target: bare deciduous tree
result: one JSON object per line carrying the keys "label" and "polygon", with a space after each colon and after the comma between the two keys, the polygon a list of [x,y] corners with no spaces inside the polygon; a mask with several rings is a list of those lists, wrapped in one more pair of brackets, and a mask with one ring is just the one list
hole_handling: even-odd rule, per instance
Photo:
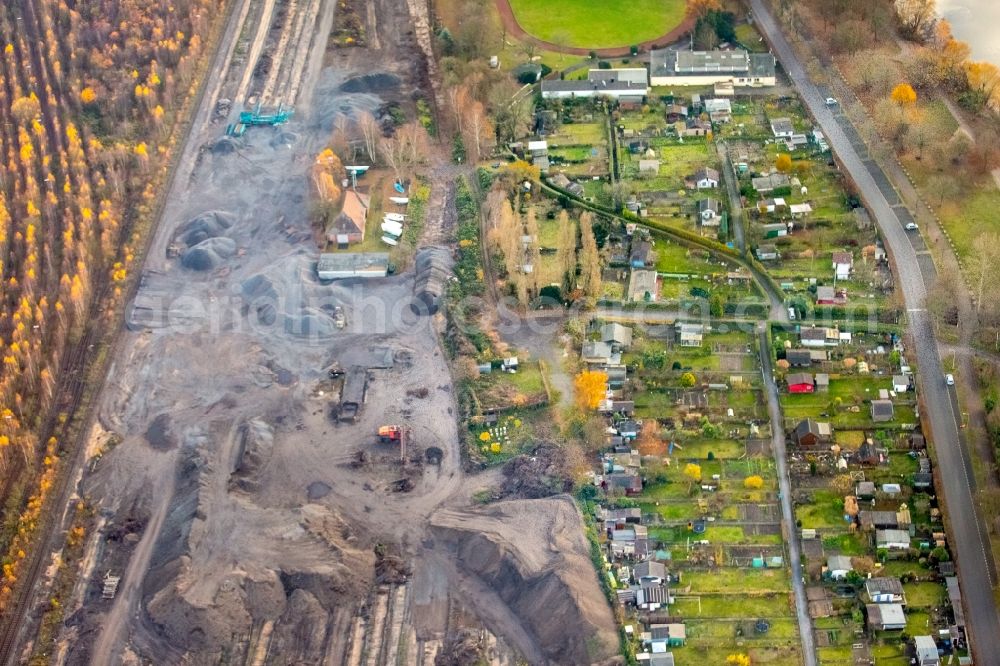
{"label": "bare deciduous tree", "polygon": [[979,234],[975,241],[976,252],[972,253],[966,265],[966,272],[969,278],[969,286],[975,299],[976,311],[979,316],[991,321],[995,320],[1000,311],[1000,289],[997,288],[996,267],[1000,261],[1000,234],[993,232]]}
{"label": "bare deciduous tree", "polygon": [[460,135],[464,135],[464,119],[471,100],[468,90],[464,85],[460,84],[448,88],[445,95],[450,117],[456,131]]}
{"label": "bare deciduous tree", "polygon": [[516,139],[526,131],[534,109],[534,104],[531,95],[520,93],[519,89],[512,81],[506,80],[492,86],[489,95],[489,103],[496,125],[498,138],[502,141],[511,141]]}
{"label": "bare deciduous tree", "polygon": [[353,161],[356,156],[350,140],[348,131],[349,127],[349,122],[347,116],[340,114],[335,121],[331,137],[331,149],[341,158]]}
{"label": "bare deciduous tree", "polygon": [[366,154],[368,158],[374,162],[379,158],[379,142],[382,137],[382,133],[381,128],[378,122],[370,112],[364,111],[358,117],[356,121],[357,131],[361,134]]}
{"label": "bare deciduous tree", "polygon": [[479,162],[493,145],[494,128],[481,102],[475,101],[470,104],[467,110],[467,117],[465,123],[465,142],[467,150],[471,153],[472,161]]}
{"label": "bare deciduous tree", "polygon": [[923,41],[931,35],[937,19],[936,5],[935,0],[895,0],[894,4],[900,27],[900,33],[908,39],[915,41]]}
{"label": "bare deciduous tree", "polygon": [[411,170],[422,161],[427,151],[428,141],[426,130],[418,122],[414,121],[399,127],[393,136],[384,138],[379,142],[379,151],[385,164],[392,169],[397,179],[403,178],[404,173]]}

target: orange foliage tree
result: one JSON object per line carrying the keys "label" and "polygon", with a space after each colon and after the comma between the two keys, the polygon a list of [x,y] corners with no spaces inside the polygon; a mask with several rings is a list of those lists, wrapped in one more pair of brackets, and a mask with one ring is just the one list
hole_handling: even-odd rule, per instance
{"label": "orange foliage tree", "polygon": [[893,88],[890,96],[893,102],[897,104],[901,109],[915,104],[917,97],[916,92],[910,84],[904,82],[897,85]]}
{"label": "orange foliage tree", "polygon": [[574,377],[574,385],[576,392],[576,400],[578,405],[585,409],[591,410],[596,408],[605,397],[608,377],[606,372],[585,370]]}

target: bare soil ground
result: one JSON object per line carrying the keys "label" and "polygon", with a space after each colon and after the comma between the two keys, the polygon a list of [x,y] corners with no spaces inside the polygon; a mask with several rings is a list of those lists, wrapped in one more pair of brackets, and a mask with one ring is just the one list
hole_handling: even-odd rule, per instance
{"label": "bare soil ground", "polygon": [[[329,0],[247,0],[236,7],[229,39],[190,140],[201,149],[187,151],[154,242],[102,402],[82,492],[101,509],[103,527],[90,544],[79,604],[67,610],[60,651],[63,663],[242,663],[407,664],[462,663],[471,654],[492,663],[578,663],[607,660],[618,651],[613,619],[592,570],[578,512],[570,499],[520,500],[485,509],[473,507],[473,494],[498,482],[498,473],[467,477],[462,469],[450,373],[438,342],[441,319],[412,313],[414,275],[320,285],[314,274],[317,249],[308,222],[310,163],[327,142],[336,117],[397,102],[406,106],[427,84],[425,59],[426,8],[411,17],[416,1],[380,0],[367,4],[368,48],[326,50],[336,4]],[[457,170],[436,156],[426,172],[433,188],[424,241],[448,243],[455,216],[451,182]],[[293,121],[280,128],[250,128],[243,139],[220,138],[246,97],[295,105]],[[353,423],[333,418],[342,383],[329,369],[369,368],[364,403]],[[377,427],[391,422],[410,429],[405,461],[398,445],[377,443]],[[114,599],[102,599],[100,582],[108,571],[123,578]],[[332,312],[339,305],[346,315],[347,327],[337,329]],[[233,110],[218,112],[217,100],[232,94]]]}

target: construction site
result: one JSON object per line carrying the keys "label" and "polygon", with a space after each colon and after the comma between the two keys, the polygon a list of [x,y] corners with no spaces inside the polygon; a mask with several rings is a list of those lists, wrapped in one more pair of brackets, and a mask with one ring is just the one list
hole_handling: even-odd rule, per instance
{"label": "construction site", "polygon": [[330,0],[239,0],[235,4],[144,267],[93,423],[78,492],[97,512],[97,528],[89,537],[81,575],[64,618],[53,663],[326,664],[578,664],[614,661],[619,639],[610,607],[598,584],[578,510],[569,496],[479,504],[473,496],[500,483],[500,470],[474,475],[464,471],[451,376],[440,342],[442,300],[450,266],[453,172],[447,146],[435,148],[424,171],[432,194],[414,269],[385,277],[320,281],[315,272],[320,253],[309,218],[310,167],[328,141],[336,119],[394,103],[409,109],[418,90],[432,91],[428,7],[417,0],[380,0],[356,5],[367,38],[360,48],[332,48],[328,43],[337,10],[350,5]]}

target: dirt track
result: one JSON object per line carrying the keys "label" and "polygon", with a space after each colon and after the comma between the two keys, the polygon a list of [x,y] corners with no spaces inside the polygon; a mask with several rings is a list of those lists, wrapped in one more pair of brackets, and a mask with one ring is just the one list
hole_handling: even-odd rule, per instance
{"label": "dirt track", "polygon": [[[92,575],[61,636],[65,663],[219,663],[431,663],[466,628],[483,637],[490,663],[512,663],[522,654],[535,663],[566,663],[540,631],[554,610],[531,605],[531,589],[562,589],[566,639],[584,641],[592,630],[603,635],[593,657],[609,657],[617,648],[609,611],[589,564],[578,516],[569,501],[537,504],[529,514],[570,534],[557,546],[585,570],[559,583],[545,567],[530,567],[512,580],[494,573],[551,553],[553,536],[543,529],[522,535],[523,513],[503,530],[493,529],[493,574],[455,565],[456,547],[477,553],[476,524],[487,520],[469,508],[473,492],[496,483],[496,473],[470,478],[463,473],[451,376],[437,340],[441,319],[411,313],[414,275],[320,285],[313,273],[317,252],[308,218],[310,164],[327,141],[336,118],[394,101],[406,106],[427,84],[412,60],[421,58],[424,12],[411,17],[403,0],[381,0],[366,6],[370,48],[326,51],[335,5],[333,1],[250,0],[236,9],[153,243],[101,401],[93,452],[118,439],[111,450],[91,459],[82,490],[107,518],[90,546]],[[241,107],[238,98],[228,116],[216,113],[216,99],[243,89],[248,94],[295,104],[295,117],[283,128],[253,128],[240,140],[219,137]],[[424,242],[449,243],[455,218],[452,183],[459,171],[436,149],[426,170],[432,190]],[[344,380],[330,377],[329,368],[368,368],[365,400],[354,423],[331,419]],[[405,463],[396,445],[376,444],[374,433],[382,423],[404,423],[412,434]],[[464,517],[464,539],[438,541],[430,524],[443,509]],[[249,59],[234,59],[240,34],[259,36],[269,46],[241,45],[250,53],[278,52],[264,73]],[[115,600],[101,599],[100,581],[106,571],[123,577]],[[343,307],[348,323],[342,330],[333,325],[333,306]],[[495,599],[492,604],[470,603],[469,596]]]}
{"label": "dirt track", "polygon": [[[629,56],[631,52],[631,45],[594,49],[561,45],[538,38],[525,31],[518,22],[508,0],[494,0],[495,5],[507,32],[515,37],[520,41],[530,43],[544,50],[575,55],[588,56],[592,51],[600,57],[614,57]],[[641,50],[647,51],[658,46],[663,47],[673,43],[691,31],[694,26],[694,20],[686,17],[681,24],[661,36],[643,42],[638,45]]]}

